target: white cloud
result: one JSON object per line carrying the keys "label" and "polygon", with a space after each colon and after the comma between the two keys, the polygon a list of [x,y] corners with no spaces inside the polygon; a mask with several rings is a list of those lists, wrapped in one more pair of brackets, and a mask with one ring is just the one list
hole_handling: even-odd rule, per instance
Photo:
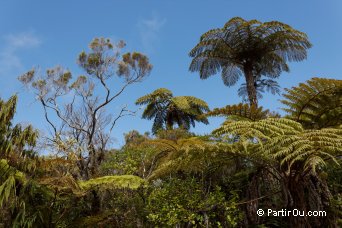
{"label": "white cloud", "polygon": [[10,34],[3,37],[4,43],[4,45],[0,51],[0,76],[1,76],[8,73],[12,70],[17,68],[21,68],[22,64],[20,58],[18,54],[21,50],[33,48],[37,47],[41,44],[41,40],[35,35],[31,32],[22,32],[24,33],[14,34]]}
{"label": "white cloud", "polygon": [[159,41],[159,37],[158,36],[160,31],[165,24],[167,19],[163,18],[159,18],[158,16],[154,15],[154,16],[148,19],[144,19],[139,22],[138,25],[140,33],[140,36],[143,47],[144,48],[146,52],[153,52],[155,48]]}

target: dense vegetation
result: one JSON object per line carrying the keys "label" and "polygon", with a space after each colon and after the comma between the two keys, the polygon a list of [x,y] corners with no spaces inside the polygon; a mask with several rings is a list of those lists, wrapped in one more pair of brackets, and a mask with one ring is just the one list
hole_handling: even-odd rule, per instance
{"label": "dense vegetation", "polygon": [[[174,96],[168,89],[162,88],[137,99],[136,105],[146,105],[142,117],[153,121],[150,134],[132,130],[125,134],[125,145],[119,149],[110,148],[110,142],[115,123],[124,116],[135,115],[126,105],[114,116],[109,107],[131,84],[141,82],[153,69],[146,55],[138,53],[121,53],[124,43],[112,44],[109,39],[97,38],[90,43],[90,53],[82,52],[78,58],[78,63],[86,73],[73,80],[71,73],[59,66],[48,70],[43,75],[35,69],[20,76],[19,80],[34,91],[43,108],[45,119],[51,128],[51,135],[41,135],[31,126],[13,125],[12,121],[16,110],[17,96],[0,102],[0,227],[273,227],[337,227],[342,225],[342,172],[341,168],[342,142],[342,81],[337,79],[315,78],[285,90],[281,103],[286,116],[258,106],[258,101],[265,89],[275,92],[280,91],[276,79],[282,71],[289,71],[286,61],[300,61],[306,58],[306,49],[311,46],[305,34],[279,22],[246,21],[240,18],[233,18],[221,29],[215,29],[205,33],[190,54],[193,59],[189,70],[200,72],[200,77],[204,79],[221,71],[224,83],[229,86],[235,84],[243,74],[246,80],[238,93],[247,97],[247,102],[210,110],[206,102],[193,96]],[[326,211],[326,215],[317,217],[295,216],[258,216],[257,209],[272,210]],[[196,135],[189,130],[198,121],[209,125],[208,118],[223,115],[226,119],[219,128],[206,135]],[[45,155],[39,155],[39,148],[43,148]]]}

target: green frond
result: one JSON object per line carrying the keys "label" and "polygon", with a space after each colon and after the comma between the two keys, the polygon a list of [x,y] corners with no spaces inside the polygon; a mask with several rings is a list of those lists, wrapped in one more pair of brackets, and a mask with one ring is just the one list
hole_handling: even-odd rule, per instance
{"label": "green frond", "polygon": [[222,116],[226,117],[235,116],[242,117],[240,118],[245,119],[253,121],[264,119],[270,116],[271,114],[269,110],[265,110],[261,107],[256,108],[255,106],[251,106],[247,104],[243,104],[242,103],[235,105],[227,105],[226,107],[222,108],[216,108],[206,114],[206,116]]}
{"label": "green frond", "polygon": [[[280,160],[282,166],[284,165],[289,171],[295,163],[298,169],[298,164],[304,164],[301,166],[304,170],[311,168],[314,173],[317,166],[324,166],[328,160],[330,160],[337,163],[336,157],[340,155],[342,151],[341,149],[342,143],[342,134],[341,130],[333,129],[323,129],[314,131],[310,130],[295,134],[290,137],[287,135],[279,136],[276,143],[271,141],[267,148],[267,153],[271,154],[274,158]],[[325,131],[329,131],[328,135]],[[332,135],[331,131],[335,132]]]}
{"label": "green frond", "polygon": [[169,99],[173,96],[171,91],[165,88],[159,88],[151,93],[137,99],[136,103],[137,105],[141,105],[150,103],[158,101],[168,100]]}
{"label": "green frond", "polygon": [[123,188],[136,189],[145,184],[145,180],[139,177],[131,175],[123,175],[121,176],[105,176],[88,180],[89,181],[79,181],[79,186],[84,189],[87,190],[94,188],[107,189],[118,189]]}
{"label": "green frond", "polygon": [[75,195],[79,196],[83,195],[83,192],[76,180],[69,174],[65,174],[67,175],[56,176],[58,177],[49,176],[44,178],[39,179],[39,184],[46,186],[49,188],[55,190],[53,191],[58,191],[59,194],[65,194],[72,193]]}
{"label": "green frond", "polygon": [[209,108],[207,103],[201,99],[191,96],[183,96],[188,102],[192,108],[197,108],[201,111],[207,111],[205,112],[209,111]]}
{"label": "green frond", "polygon": [[[248,144],[257,145],[256,154],[263,154],[279,162],[280,166],[288,172],[292,169],[298,169],[299,167],[306,170],[309,166],[312,172],[314,172],[318,166],[323,166],[329,160],[336,162],[336,158],[342,154],[342,130],[337,128],[326,128],[318,130],[305,130],[300,123],[286,118],[268,118],[253,122],[247,121],[227,122],[222,126],[214,131],[214,134],[222,136],[233,136],[238,137],[238,142],[243,142],[247,140]],[[323,158],[320,161],[317,157]]]}
{"label": "green frond", "polygon": [[15,195],[15,177],[12,175],[10,175],[0,186],[0,207],[2,207],[4,203],[8,201],[11,195]]}
{"label": "green frond", "polygon": [[256,138],[260,140],[266,139],[280,135],[286,135],[290,134],[294,132],[302,131],[301,125],[294,121],[283,118],[269,118],[261,120],[255,122],[247,121],[227,122],[219,128],[213,131],[213,134],[220,135],[228,134],[236,135],[240,137],[251,138],[249,139]]}
{"label": "green frond", "polygon": [[152,174],[149,179],[153,179],[160,178],[179,172],[190,173],[199,173],[204,171],[202,170],[209,170],[216,166],[218,163],[222,163],[222,159],[228,152],[233,153],[231,146],[226,144],[222,145],[218,144],[214,144],[196,137],[192,137],[187,139],[180,139],[176,141],[166,140],[154,140],[153,144],[157,145],[157,150],[161,151],[163,155],[160,159],[159,164]]}
{"label": "green frond", "polygon": [[307,159],[306,160],[304,164],[304,170],[307,171],[305,170],[309,170],[311,169],[315,174],[316,170],[316,167],[322,166],[321,167],[326,165],[326,163],[323,159],[322,157],[318,156],[313,155],[315,156],[311,156]]}
{"label": "green frond", "polygon": [[171,101],[177,109],[184,110],[186,113],[189,109],[190,112],[191,107],[189,102],[186,97],[179,96],[177,97],[173,97]]}
{"label": "green frond", "polygon": [[189,96],[181,96],[173,97],[171,91],[163,88],[156,90],[150,94],[147,95],[140,98],[135,103],[140,105],[144,104],[148,104],[144,111],[142,117],[146,119],[154,119],[152,131],[155,135],[159,130],[166,129],[172,129],[175,124],[184,129],[190,129],[190,126],[195,126],[195,122],[200,122],[208,124],[208,119],[202,114],[205,112],[210,110],[206,102],[202,100],[195,97]]}
{"label": "green frond", "polygon": [[[199,42],[188,54],[193,58],[188,69],[192,72],[199,72],[200,78],[205,79],[211,76],[221,73],[221,77],[225,86],[232,86],[237,83],[241,76],[245,74],[249,91],[248,95],[249,101],[253,104],[257,104],[255,93],[257,82],[263,76],[273,78],[279,77],[283,71],[289,71],[289,67],[286,62],[305,60],[307,56],[307,49],[312,46],[305,34],[283,23],[274,21],[265,23],[255,20],[245,20],[239,17],[234,17],[227,22],[222,28],[213,29],[207,32],[202,35]],[[259,89],[259,94],[265,91]]]}
{"label": "green frond", "polygon": [[288,118],[302,123],[305,128],[314,129],[319,129],[329,127],[335,127],[342,124],[342,80],[319,78],[313,78],[304,83],[302,83],[298,86],[291,89],[286,89],[286,94],[284,94],[285,100],[280,101],[287,106],[284,110],[288,113]]}

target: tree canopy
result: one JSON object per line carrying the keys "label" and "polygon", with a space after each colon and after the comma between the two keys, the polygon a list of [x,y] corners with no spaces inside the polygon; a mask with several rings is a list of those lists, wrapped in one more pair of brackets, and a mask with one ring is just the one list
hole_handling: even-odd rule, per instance
{"label": "tree canopy", "polygon": [[[237,83],[241,76],[244,75],[246,83],[244,87],[247,91],[249,102],[252,105],[257,105],[257,88],[260,93],[266,85],[271,88],[276,88],[276,83],[273,79],[279,77],[282,71],[289,71],[288,61],[301,61],[307,58],[307,50],[311,45],[305,33],[299,31],[286,24],[277,21],[265,22],[263,23],[257,20],[252,20],[248,21],[238,17],[234,17],[227,22],[222,28],[212,29],[202,35],[198,44],[188,54],[193,58],[189,68],[192,72],[199,71],[200,79],[205,79],[220,72],[223,81],[226,86],[231,86]],[[262,76],[272,78],[267,80],[261,78]],[[239,94],[243,94],[244,88]]]}
{"label": "tree canopy", "polygon": [[[244,74],[246,82],[240,87],[239,95],[248,97],[249,103],[232,104],[210,110],[208,104],[203,100],[193,96],[175,96],[167,88],[160,88],[137,99],[135,104],[144,107],[142,118],[152,121],[152,133],[128,129],[124,137],[124,145],[119,148],[113,148],[111,142],[116,123],[121,117],[135,115],[139,111],[123,105],[117,114],[112,105],[129,85],[143,81],[153,69],[148,57],[138,52],[121,53],[125,42],[112,43],[110,39],[96,38],[90,43],[88,52],[82,51],[76,62],[85,72],[74,79],[70,71],[60,66],[49,69],[43,74],[37,67],[18,77],[22,83],[32,89],[41,105],[43,114],[51,134],[44,137],[32,125],[13,124],[18,98],[15,94],[7,100],[0,99],[0,227],[193,227],[342,227],[342,171],[341,166],[342,144],[342,80],[316,77],[285,90],[281,102],[284,115],[277,113],[275,108],[265,109],[256,102],[266,89],[275,94],[280,93],[280,86],[275,80],[281,72],[289,70],[288,62],[304,60],[311,45],[305,34],[277,21],[263,23],[256,20],[249,21],[236,17],[228,21],[223,28],[211,30],[204,34],[190,53],[192,60],[190,71],[200,71],[200,77],[204,79],[220,71],[225,84],[231,86]],[[220,126],[204,135],[190,132],[197,122],[209,124],[208,117],[226,117]],[[285,210],[289,216],[270,216]],[[260,209],[265,211],[265,216],[259,216]],[[301,216],[294,216],[297,211]],[[317,212],[312,217],[310,212]]]}
{"label": "tree canopy", "polygon": [[146,119],[150,119],[154,118],[154,120],[152,128],[152,132],[155,134],[158,130],[163,129],[172,129],[174,124],[176,124],[181,128],[185,129],[189,129],[190,125],[195,126],[195,122],[201,122],[208,125],[208,121],[206,117],[202,115],[205,112],[210,110],[206,102],[202,100],[192,96],[180,96],[174,97],[171,91],[165,88],[161,88],[156,90],[151,93],[137,99],[136,104],[141,105],[147,105],[143,113],[142,117]]}

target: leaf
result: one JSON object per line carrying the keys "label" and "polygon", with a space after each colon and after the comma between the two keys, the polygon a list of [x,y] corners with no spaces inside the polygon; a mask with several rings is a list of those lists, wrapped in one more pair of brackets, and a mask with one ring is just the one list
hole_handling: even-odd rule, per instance
{"label": "leaf", "polygon": [[102,189],[110,189],[123,188],[136,189],[145,184],[145,180],[139,177],[131,175],[123,175],[121,176],[105,176],[88,180],[89,181],[79,181],[79,186],[84,189],[87,190],[98,187]]}

